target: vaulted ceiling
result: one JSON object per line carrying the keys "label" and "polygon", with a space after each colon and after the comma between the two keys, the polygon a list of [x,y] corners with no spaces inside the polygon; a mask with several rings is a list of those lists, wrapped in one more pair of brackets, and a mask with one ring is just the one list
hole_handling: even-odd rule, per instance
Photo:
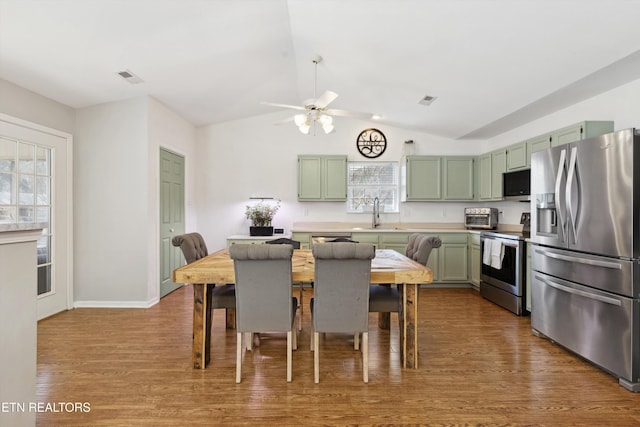
{"label": "vaulted ceiling", "polygon": [[[74,108],[145,95],[153,96],[197,126],[280,111],[274,107],[262,105],[261,101],[300,105],[314,95],[314,55],[321,55],[325,60],[317,66],[318,94],[328,89],[340,94],[330,107],[381,114],[383,123],[455,139],[484,139],[640,77],[640,0],[169,0],[0,0],[0,77]],[[130,84],[116,73],[127,69],[144,80],[139,84]],[[417,103],[426,95],[438,98],[428,107]],[[293,112],[280,110],[283,119]]]}

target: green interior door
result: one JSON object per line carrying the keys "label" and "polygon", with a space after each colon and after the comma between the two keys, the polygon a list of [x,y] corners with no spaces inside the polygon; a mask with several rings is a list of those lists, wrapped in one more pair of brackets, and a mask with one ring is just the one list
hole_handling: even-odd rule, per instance
{"label": "green interior door", "polygon": [[164,296],[183,285],[174,283],[172,279],[172,271],[184,264],[180,248],[174,247],[171,242],[173,237],[184,233],[185,226],[184,219],[184,157],[160,148],[160,297]]}

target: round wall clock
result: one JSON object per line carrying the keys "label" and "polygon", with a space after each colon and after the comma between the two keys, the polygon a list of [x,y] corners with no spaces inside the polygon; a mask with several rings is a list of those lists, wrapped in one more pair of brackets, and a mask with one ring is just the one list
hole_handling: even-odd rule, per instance
{"label": "round wall clock", "polygon": [[361,155],[368,158],[376,158],[382,155],[386,149],[387,143],[385,135],[379,130],[374,128],[370,128],[362,131],[357,138],[357,148]]}

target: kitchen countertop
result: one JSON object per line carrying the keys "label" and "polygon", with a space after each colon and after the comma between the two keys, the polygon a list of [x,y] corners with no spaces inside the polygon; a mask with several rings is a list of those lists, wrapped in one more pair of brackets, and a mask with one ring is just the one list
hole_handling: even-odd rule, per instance
{"label": "kitchen countertop", "polygon": [[[462,223],[383,223],[376,228],[372,228],[370,223],[326,222],[310,222],[306,223],[294,223],[291,230],[293,232],[323,233],[342,232],[373,232],[377,233],[384,232],[409,233],[479,233],[484,230],[476,229],[466,229]],[[500,224],[497,230],[514,231],[522,231],[522,225],[516,224]]]}

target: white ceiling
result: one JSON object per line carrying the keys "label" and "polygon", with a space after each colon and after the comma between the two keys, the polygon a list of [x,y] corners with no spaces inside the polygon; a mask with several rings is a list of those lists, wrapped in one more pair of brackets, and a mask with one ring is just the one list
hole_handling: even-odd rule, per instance
{"label": "white ceiling", "polygon": [[[263,100],[297,105],[314,96],[314,67],[311,59],[318,53],[325,59],[318,67],[318,94],[328,89],[340,94],[330,107],[382,114],[383,123],[456,139],[487,138],[640,77],[640,0],[174,0],[0,0],[0,77],[75,108],[143,95],[153,96],[197,126],[279,111],[259,103]],[[145,81],[133,86],[116,74],[127,68]],[[430,107],[417,104],[427,94],[438,98]],[[282,110],[283,120],[292,112]]]}

